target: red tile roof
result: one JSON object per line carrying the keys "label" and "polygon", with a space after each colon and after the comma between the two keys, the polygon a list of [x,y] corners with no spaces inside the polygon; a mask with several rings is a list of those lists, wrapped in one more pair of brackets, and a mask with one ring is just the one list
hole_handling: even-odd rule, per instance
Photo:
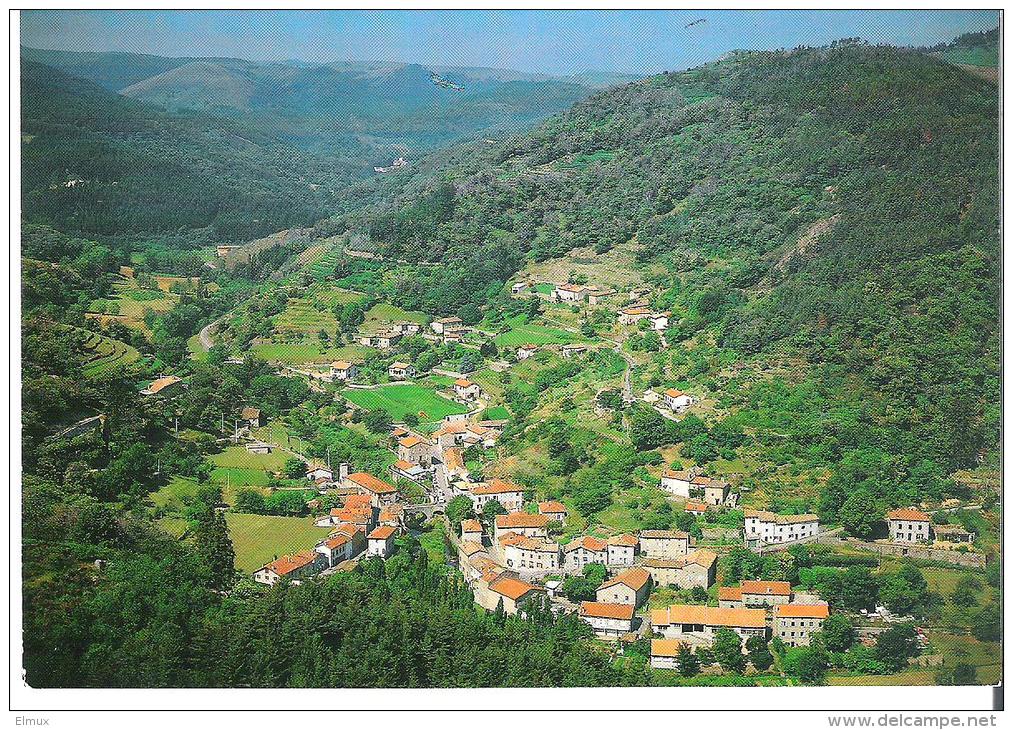
{"label": "red tile roof", "polygon": [[[667,613],[667,624],[698,624],[716,626],[754,628],[762,628],[766,626],[766,613],[763,609],[740,608],[718,608],[694,605],[671,605]],[[652,610],[652,623],[655,614]]]}
{"label": "red tile roof", "polygon": [[540,513],[545,514],[567,513],[567,509],[563,503],[558,501],[547,501],[538,503],[538,508]]}
{"label": "red tile roof", "polygon": [[564,550],[567,552],[580,548],[584,548],[593,552],[604,552],[607,548],[607,542],[591,536],[582,536],[572,541],[565,546]]}
{"label": "red tile roof", "polygon": [[827,604],[786,604],[773,607],[775,616],[795,618],[827,618],[829,615],[829,609]]}
{"label": "red tile roof", "polygon": [[270,570],[279,576],[283,576],[313,563],[317,557],[317,553],[310,551],[290,555],[283,556],[261,568]]}
{"label": "red tile roof", "polygon": [[515,512],[511,513],[496,515],[495,524],[497,529],[532,528],[545,528],[549,521],[545,515],[520,512]]}
{"label": "red tile roof", "polygon": [[544,590],[539,587],[518,579],[507,577],[502,577],[490,584],[490,589],[497,593],[516,601],[533,591],[539,591]]}
{"label": "red tile roof", "polygon": [[737,586],[728,586],[726,587],[719,587],[718,592],[718,596],[719,600],[736,601],[742,601],[742,589]]}
{"label": "red tile roof", "polygon": [[769,581],[743,580],[741,583],[741,593],[746,594],[772,595],[781,596],[789,596],[791,592],[790,583],[785,581]]}
{"label": "red tile roof", "polygon": [[601,618],[623,620],[631,621],[634,614],[634,606],[630,604],[618,604],[590,602],[586,601],[581,603],[580,615],[584,617]]}
{"label": "red tile roof", "polygon": [[384,494],[396,492],[396,487],[368,473],[363,472],[360,472],[349,475],[348,479],[357,485],[371,492],[378,494]]}
{"label": "red tile roof", "polygon": [[891,520],[896,520],[919,521],[928,522],[932,519],[925,513],[913,508],[898,508],[887,513],[887,518]]}
{"label": "red tile roof", "polygon": [[610,580],[602,584],[598,590],[621,584],[626,585],[635,591],[639,591],[647,584],[650,579],[650,573],[646,570],[639,567],[635,567],[620,573]]}
{"label": "red tile roof", "polygon": [[493,494],[518,493],[523,494],[524,490],[522,486],[513,483],[500,480],[493,480],[486,484],[477,486],[472,489],[472,494],[478,495]]}
{"label": "red tile roof", "polygon": [[367,537],[367,539],[374,540],[386,540],[395,534],[397,528],[387,525],[386,525],[375,528]]}

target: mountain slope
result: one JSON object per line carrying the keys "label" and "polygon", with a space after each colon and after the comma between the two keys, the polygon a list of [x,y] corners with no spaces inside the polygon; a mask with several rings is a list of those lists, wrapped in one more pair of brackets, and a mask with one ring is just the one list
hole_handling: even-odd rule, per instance
{"label": "mountain slope", "polygon": [[285,227],[306,225],[338,208],[340,190],[402,155],[411,161],[432,148],[463,138],[522,130],[590,94],[594,85],[493,69],[442,69],[448,78],[465,85],[463,93],[435,86],[426,68],[413,64],[258,64],[236,59],[164,58],[134,54],[67,53],[23,48],[26,152],[25,209],[28,220],[95,235],[214,226],[216,236],[230,239],[258,237]]}
{"label": "mountain slope", "polygon": [[360,172],[338,155],[308,155],[280,137],[243,124],[193,115],[178,118],[42,65],[22,63],[23,207],[25,221],[47,224],[65,230],[108,235],[212,226],[216,236],[227,239],[250,238],[288,226],[308,224],[328,210],[335,192]]}
{"label": "mountain slope", "polygon": [[[764,437],[777,458],[833,471],[856,453],[883,454],[892,489],[920,469],[938,479],[946,470],[974,463],[981,450],[997,446],[999,366],[998,105],[995,85],[917,51],[843,44],[832,48],[743,54],[684,73],[664,75],[597,94],[529,133],[492,145],[472,144],[426,160],[385,193],[388,201],[321,226],[369,233],[372,248],[393,258],[444,265],[401,268],[379,286],[406,308],[452,313],[466,304],[488,304],[488,294],[520,268],[566,255],[574,268],[603,258],[613,248],[626,252],[654,291],[653,306],[674,311],[673,351],[659,362],[677,378],[691,355],[701,361],[695,377],[736,386],[721,395],[749,428],[784,407],[756,374],[779,372],[791,382],[782,397],[803,407]],[[836,517],[836,497],[828,501],[828,517]],[[375,187],[363,187],[362,197],[381,195]]]}

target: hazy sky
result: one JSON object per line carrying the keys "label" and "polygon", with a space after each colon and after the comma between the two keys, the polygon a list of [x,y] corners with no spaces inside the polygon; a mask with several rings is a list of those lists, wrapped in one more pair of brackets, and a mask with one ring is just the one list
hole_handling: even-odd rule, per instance
{"label": "hazy sky", "polygon": [[[535,72],[568,73],[589,69],[647,73],[694,66],[734,49],[763,49],[825,44],[843,37],[860,37],[874,43],[922,46],[948,41],[961,33],[997,27],[995,11],[688,11],[67,11],[29,10],[21,12],[21,44],[39,48],[80,51],[127,51],[169,56],[229,56],[253,60],[358,61],[408,61],[431,65],[489,66]],[[685,29],[686,24],[701,17],[707,21]]]}

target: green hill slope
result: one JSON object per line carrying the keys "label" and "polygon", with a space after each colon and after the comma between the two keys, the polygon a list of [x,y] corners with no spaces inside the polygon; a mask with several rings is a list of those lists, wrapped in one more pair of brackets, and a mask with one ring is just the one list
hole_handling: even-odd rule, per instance
{"label": "green hill slope", "polygon": [[[529,133],[495,145],[469,145],[431,159],[407,176],[390,200],[329,223],[368,234],[377,250],[403,261],[442,262],[439,266],[405,266],[384,278],[387,292],[407,308],[449,313],[466,304],[484,304],[493,290],[523,266],[579,249],[581,260],[593,260],[615,247],[631,253],[641,276],[654,287],[654,305],[675,312],[674,354],[661,356],[664,372],[677,374],[688,353],[703,360],[696,378],[719,387],[731,377],[735,388],[720,391],[727,404],[742,409],[744,425],[769,427],[769,450],[830,468],[869,448],[889,465],[890,480],[904,481],[919,464],[934,475],[975,461],[981,449],[996,446],[998,429],[999,280],[997,102],[995,85],[920,52],[843,44],[827,49],[741,54],[698,69],[656,77],[595,95]],[[764,373],[782,369],[795,384],[779,396],[758,389]]]}

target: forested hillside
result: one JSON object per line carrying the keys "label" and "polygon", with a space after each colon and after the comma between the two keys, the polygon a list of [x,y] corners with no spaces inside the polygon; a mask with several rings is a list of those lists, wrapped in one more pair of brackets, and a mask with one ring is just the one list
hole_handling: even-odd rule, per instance
{"label": "forested hillside", "polygon": [[211,226],[217,238],[230,241],[254,238],[287,227],[311,224],[340,208],[342,189],[405,154],[411,161],[432,148],[475,134],[496,135],[521,129],[563,109],[614,77],[592,80],[547,77],[488,69],[456,69],[445,72],[466,86],[462,92],[437,87],[421,65],[354,66],[350,64],[258,64],[240,59],[166,58],[126,53],[73,53],[22,48],[23,189],[26,219],[65,230],[95,235],[160,232]]}
{"label": "forested hillside", "polygon": [[465,304],[480,304],[527,260],[542,261],[580,247],[592,259],[616,247],[633,253],[644,278],[659,290],[654,305],[674,310],[681,352],[710,347],[705,375],[714,378],[732,361],[754,374],[731,396],[748,409],[742,425],[772,427],[783,407],[760,388],[764,367],[789,365],[799,383],[797,411],[766,434],[771,450],[787,450],[811,464],[849,473],[835,480],[824,504],[833,517],[843,495],[860,484],[897,501],[914,488],[901,487],[923,470],[934,480],[996,447],[998,435],[999,268],[996,85],[918,52],[844,42],[833,48],[742,54],[690,71],[659,76],[598,94],[529,133],[492,147],[468,146],[434,160],[409,178],[396,200],[328,223],[328,227],[367,231],[375,249],[406,261],[441,263],[435,266],[403,265],[377,285],[408,307],[451,314]]}

